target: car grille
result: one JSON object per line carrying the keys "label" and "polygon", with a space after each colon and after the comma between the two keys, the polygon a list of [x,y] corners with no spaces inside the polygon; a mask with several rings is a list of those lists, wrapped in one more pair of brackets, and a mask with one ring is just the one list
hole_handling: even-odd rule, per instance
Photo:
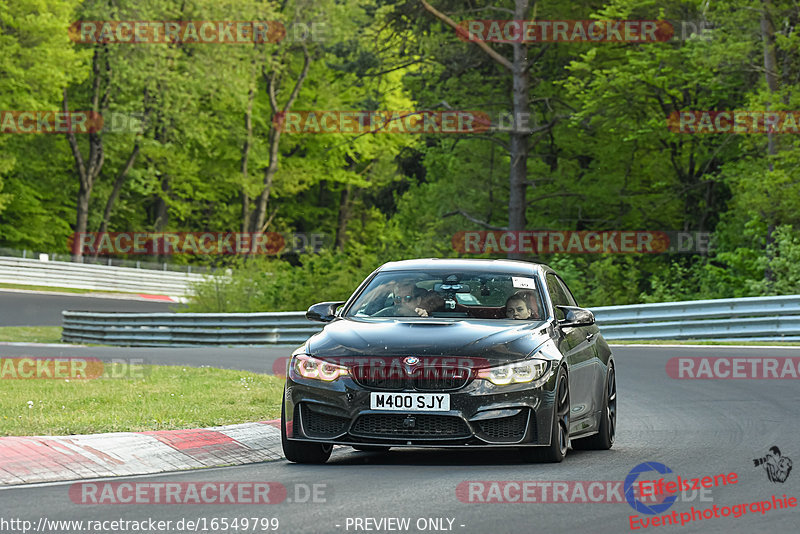
{"label": "car grille", "polygon": [[[367,414],[359,417],[351,430],[351,434],[374,437],[397,437],[454,438],[467,437],[471,435],[470,429],[462,419],[453,416],[431,415],[379,414]],[[413,427],[411,424],[410,419],[413,419]]]}
{"label": "car grille", "polygon": [[424,391],[438,391],[459,389],[465,385],[469,381],[471,374],[471,370],[464,368],[435,368],[426,370],[432,372],[427,372],[423,371],[412,377],[414,389]]}
{"label": "car grille", "polygon": [[421,368],[414,371],[410,375],[405,373],[400,377],[397,370],[392,371],[391,376],[385,376],[379,368],[372,372],[367,368],[358,367],[353,374],[354,380],[362,386],[371,389],[399,391],[405,389],[423,391],[445,391],[459,389],[468,383],[471,377],[471,370],[466,368],[447,368],[441,367]]}
{"label": "car grille", "polygon": [[486,437],[495,442],[516,442],[522,439],[525,433],[528,419],[528,411],[524,410],[514,416],[477,421],[481,431]]}
{"label": "car grille", "polygon": [[370,369],[369,367],[362,366],[354,368],[352,375],[355,381],[364,387],[373,389],[386,390],[403,390],[406,386],[406,381],[407,377],[404,375],[400,376],[396,372],[388,373],[392,376],[386,376],[382,369],[378,368]]}
{"label": "car grille", "polygon": [[334,437],[344,433],[349,422],[349,418],[323,413],[315,410],[304,403],[302,406],[302,416],[303,430],[308,437]]}

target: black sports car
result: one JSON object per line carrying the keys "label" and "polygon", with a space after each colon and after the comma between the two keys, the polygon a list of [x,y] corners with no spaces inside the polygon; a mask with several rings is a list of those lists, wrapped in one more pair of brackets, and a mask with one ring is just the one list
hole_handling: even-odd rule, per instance
{"label": "black sports car", "polygon": [[293,353],[288,365],[282,412],[282,444],[287,460],[303,463],[327,462],[334,444],[375,451],[398,447],[517,447],[522,460],[562,461],[571,442],[572,448],[609,449],[614,442],[616,421],[616,385],[612,354],[588,310],[580,308],[561,277],[545,265],[510,260],[428,259],[386,263],[371,274],[346,302],[324,302],[308,308],[307,318],[330,323]]}

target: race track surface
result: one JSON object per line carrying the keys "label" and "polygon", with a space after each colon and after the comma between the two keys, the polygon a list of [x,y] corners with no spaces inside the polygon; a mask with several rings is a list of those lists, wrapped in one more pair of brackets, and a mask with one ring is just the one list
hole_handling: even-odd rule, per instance
{"label": "race track surface", "polygon": [[61,311],[66,310],[104,312],[113,311],[136,312],[169,312],[173,308],[181,305],[167,302],[134,300],[114,298],[93,297],[73,295],[9,291],[0,289],[0,326],[60,326],[62,322]]}
{"label": "race track surface", "polygon": [[[626,503],[585,503],[586,498],[569,494],[569,502],[476,503],[457,497],[458,485],[470,481],[623,481],[631,470],[642,462],[661,462],[673,470],[665,480],[737,473],[737,482],[705,493],[688,492],[664,513],[691,513],[692,507],[699,510],[770,500],[773,495],[797,498],[800,473],[791,471],[785,482],[770,482],[765,470],[752,462],[777,444],[785,458],[800,459],[799,434],[797,418],[798,390],[795,380],[678,380],[669,378],[664,370],[668,359],[675,356],[800,356],[800,349],[730,348],[615,347],[619,397],[619,433],[612,451],[570,451],[563,464],[525,464],[518,461],[512,449],[501,452],[483,451],[393,450],[386,454],[356,452],[348,448],[337,448],[327,465],[303,466],[281,461],[253,465],[114,480],[140,484],[183,482],[277,482],[288,490],[285,499],[274,491],[272,504],[112,504],[98,505],[82,504],[78,487],[69,498],[71,483],[0,490],[0,519],[26,519],[36,527],[40,520],[89,520],[173,521],[165,532],[187,532],[195,529],[175,527],[178,520],[206,521],[207,532],[227,532],[219,527],[211,531],[211,520],[218,518],[278,518],[277,532],[369,532],[548,533],[562,532],[621,533],[632,531],[629,516],[645,517]],[[798,508],[770,510],[763,514],[753,508],[743,515],[696,520],[683,525],[653,526],[638,531],[655,532],[755,532],[786,533],[798,531]],[[243,351],[235,362],[253,370],[281,354],[276,350],[227,349],[228,365],[236,351]],[[409,529],[398,530],[395,523],[356,522],[356,518],[409,518]],[[161,360],[179,361],[190,356],[175,349],[159,350]],[[317,502],[304,498],[313,484],[317,484]],[[428,518],[444,518],[438,531],[431,528]],[[48,532],[87,532],[78,528],[50,528]],[[203,532],[203,524],[193,525]]]}

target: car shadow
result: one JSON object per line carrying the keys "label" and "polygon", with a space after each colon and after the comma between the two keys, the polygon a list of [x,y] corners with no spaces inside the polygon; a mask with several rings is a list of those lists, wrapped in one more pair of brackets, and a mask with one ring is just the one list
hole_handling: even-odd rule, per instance
{"label": "car shadow", "polygon": [[[336,447],[327,465],[413,465],[417,466],[456,465],[472,466],[481,465],[517,465],[521,464],[534,465],[538,463],[548,466],[547,462],[526,461],[520,458],[520,450],[516,448],[484,448],[466,449],[404,448],[392,449],[386,452],[370,452],[356,451],[348,446]],[[570,450],[564,461],[569,462],[570,458],[576,458],[607,451],[594,451]]]}

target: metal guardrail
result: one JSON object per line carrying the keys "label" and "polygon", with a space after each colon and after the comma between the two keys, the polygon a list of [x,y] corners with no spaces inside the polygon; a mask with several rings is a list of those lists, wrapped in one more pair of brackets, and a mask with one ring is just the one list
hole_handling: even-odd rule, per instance
{"label": "metal guardrail", "polygon": [[687,339],[710,340],[734,340],[793,341],[800,339],[800,295],[704,300],[593,308],[596,320],[605,338],[611,340]]}
{"label": "metal guardrail", "polygon": [[[215,269],[209,266],[188,264],[184,265],[162,261],[156,261],[159,256],[137,256],[137,259],[125,259],[108,256],[98,256],[84,255],[79,263],[86,264],[127,267],[139,269],[206,274],[213,274]],[[50,261],[72,262],[72,255],[71,251],[65,252],[41,251],[0,247],[0,257],[40,259],[44,256]]]}
{"label": "metal guardrail", "polygon": [[74,311],[63,311],[62,340],[66,342],[95,343],[111,345],[144,346],[240,345],[285,344],[300,344],[322,328],[322,323],[307,320],[304,312],[224,313],[101,313]]}
{"label": "metal guardrail", "polygon": [[[97,343],[110,345],[155,346],[300,344],[322,328],[323,324],[306,320],[304,312],[241,313],[234,314],[162,313],[98,313],[65,311],[62,339],[67,342]],[[800,295],[787,296],[708,300],[591,308],[606,340],[630,340],[667,339],[792,341],[800,339]]]}
{"label": "metal guardrail", "polygon": [[179,297],[187,294],[191,284],[203,280],[204,276],[200,274],[169,271],[162,271],[110,266],[6,257],[0,257],[0,283],[6,283],[107,291],[119,291],[141,293],[152,293]]}

